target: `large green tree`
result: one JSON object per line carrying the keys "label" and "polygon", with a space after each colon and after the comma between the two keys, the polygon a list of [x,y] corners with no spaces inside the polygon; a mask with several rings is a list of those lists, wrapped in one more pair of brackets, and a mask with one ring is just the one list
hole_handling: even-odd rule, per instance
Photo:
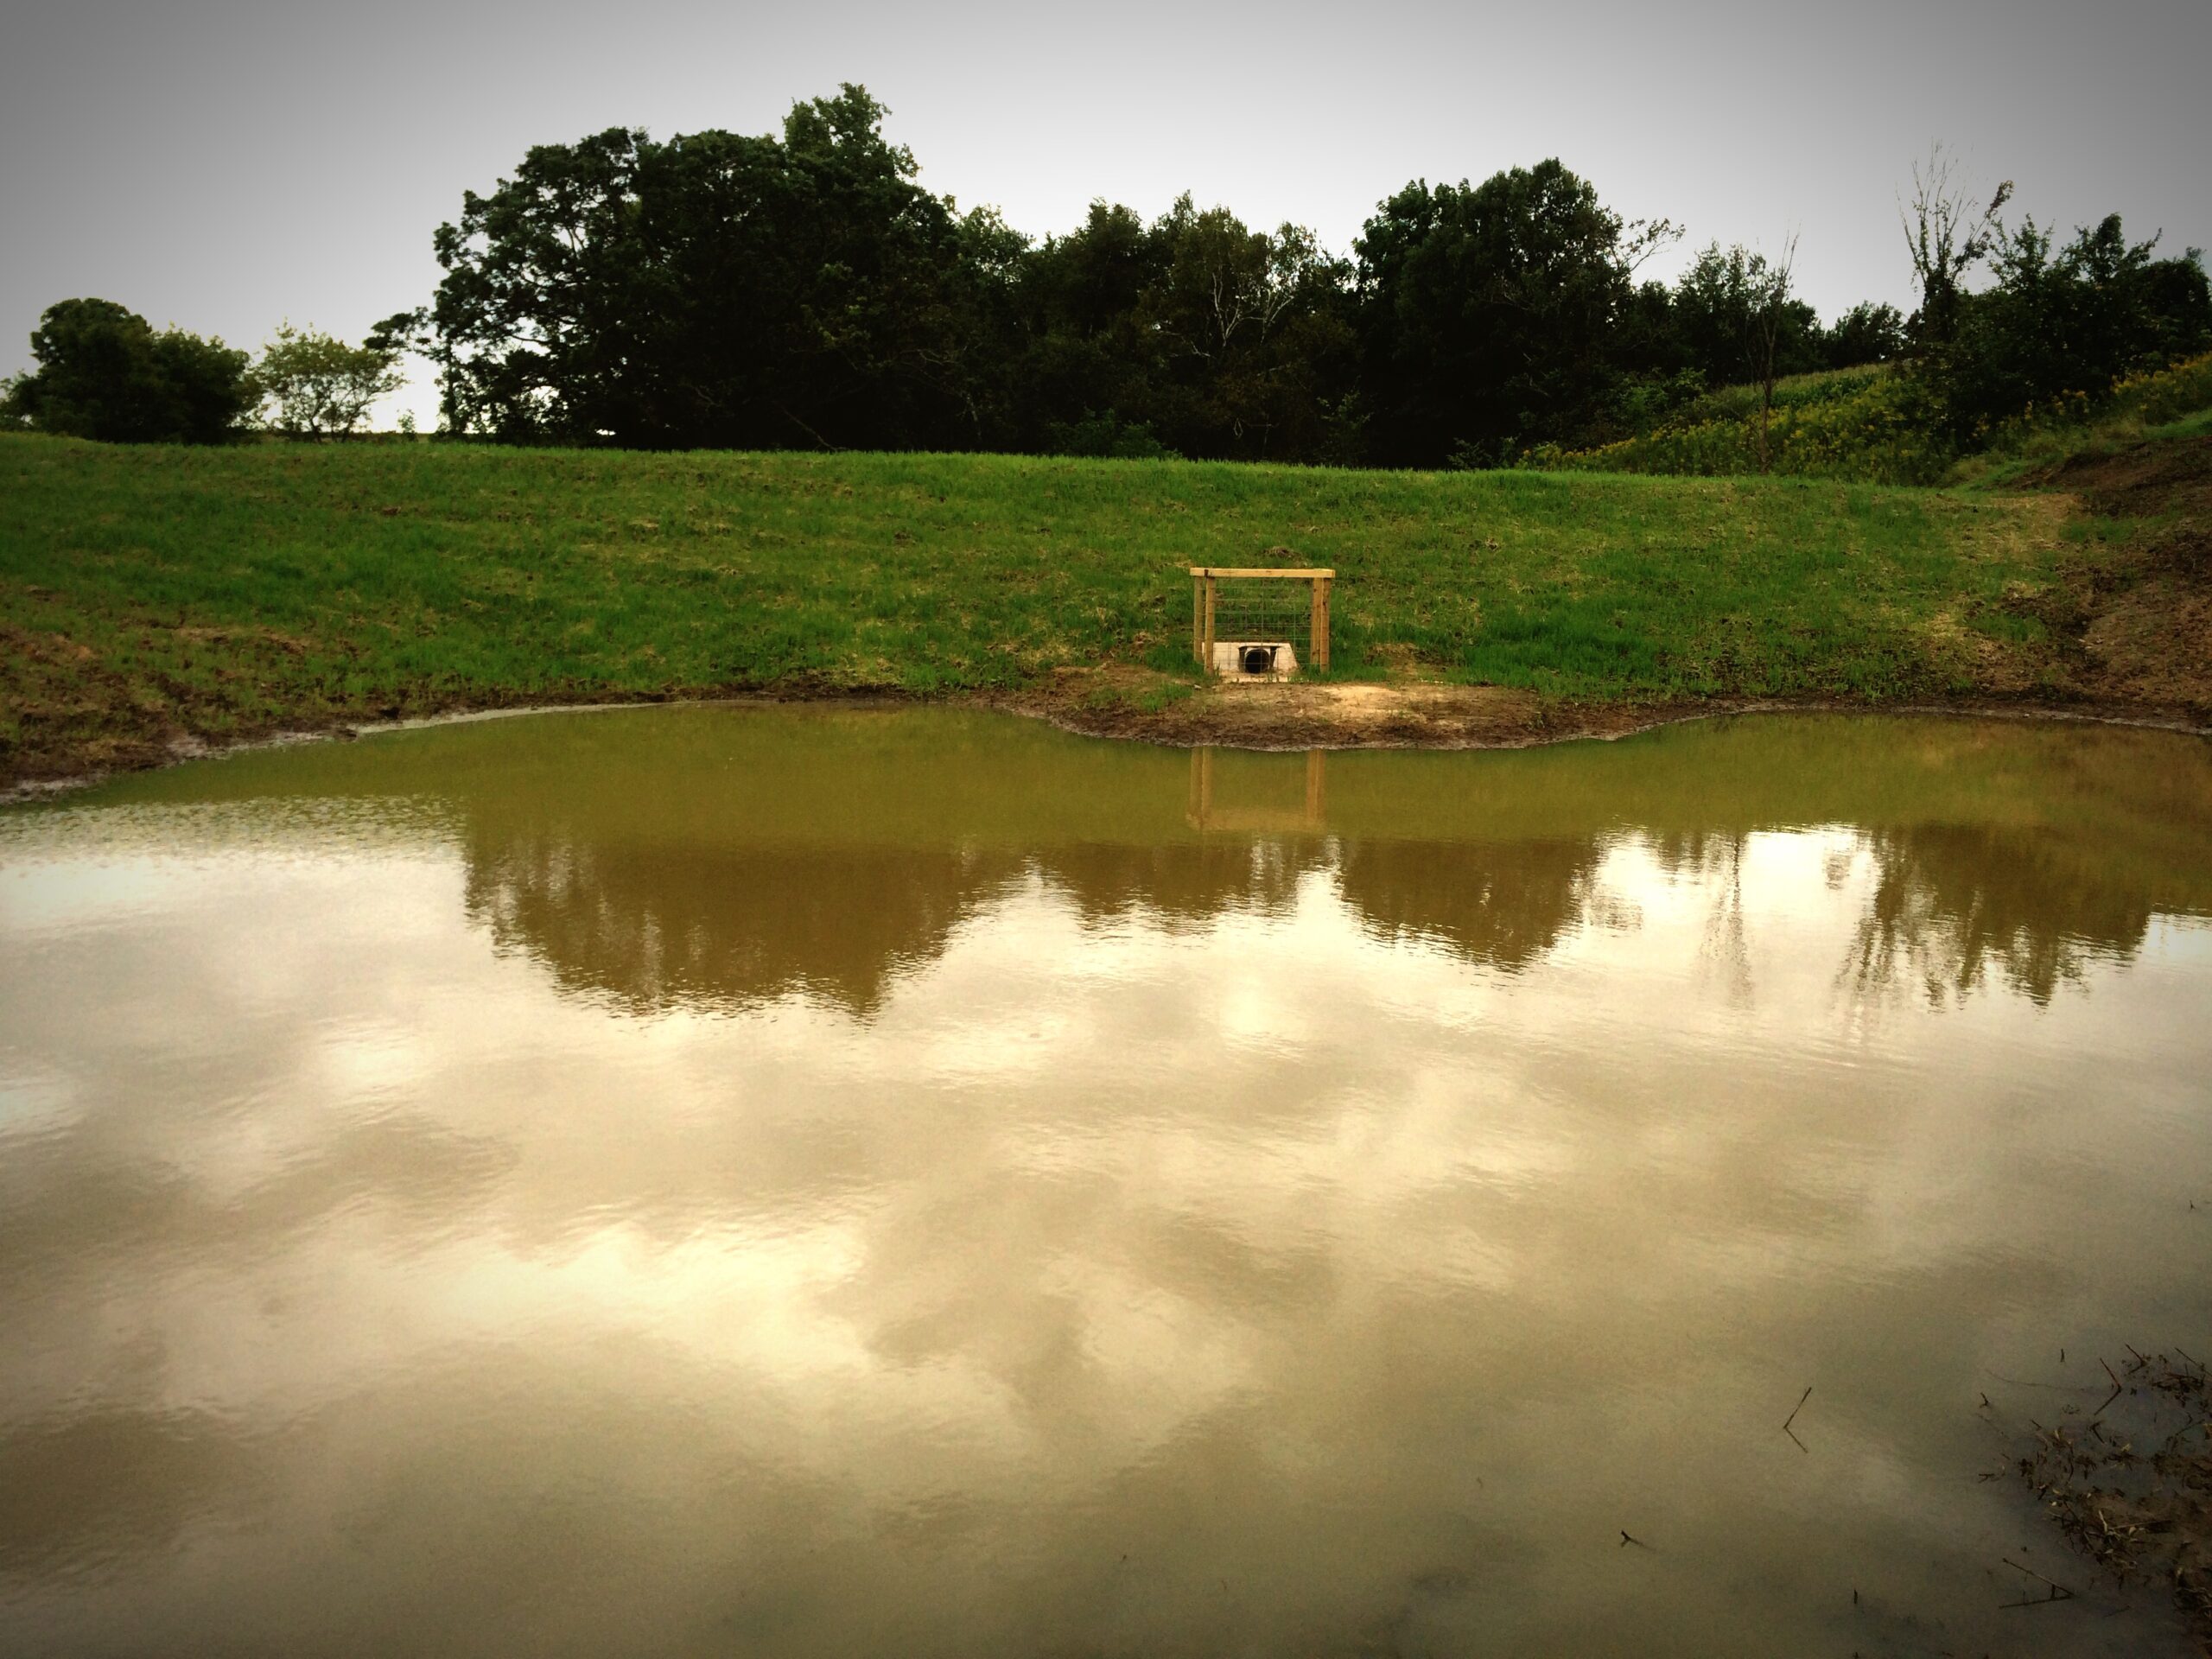
{"label": "large green tree", "polygon": [[1147,298],[1165,280],[1169,250],[1135,210],[1096,200],[1081,227],[1027,251],[1020,264],[1018,334],[1010,346],[1020,354],[1010,372],[1009,403],[1020,448],[1096,453],[1157,453],[1163,446],[1153,426],[1164,414],[1166,364],[1141,311]]}
{"label": "large green tree", "polygon": [[1017,447],[1082,454],[1305,461],[1356,459],[1358,426],[1348,265],[1325,254],[1311,232],[1288,224],[1271,233],[1253,230],[1224,207],[1198,208],[1187,193],[1149,225],[1128,207],[1095,202],[1081,227],[1025,250],[1019,257],[1004,396],[1005,429]]}
{"label": "large green tree", "polygon": [[180,329],[156,332],[146,320],[111,300],[85,298],[60,302],[45,311],[29,341],[37,368],[13,382],[6,401],[16,416],[44,431],[111,442],[216,443],[231,435],[256,399],[247,380],[247,354]]}
{"label": "large green tree", "polygon": [[1233,458],[1335,458],[1351,439],[1335,400],[1350,385],[1352,347],[1347,265],[1324,254],[1312,231],[1286,223],[1272,234],[1250,229],[1224,207],[1198,211],[1186,193],[1154,229],[1161,256],[1158,274],[1136,306],[1137,324],[1160,351],[1172,399],[1163,412],[1166,429],[1178,448],[1191,454]]}
{"label": "large green tree", "polygon": [[1923,348],[1923,365],[1940,390],[1957,441],[1972,448],[1981,435],[2005,420],[2027,416],[2074,393],[2093,403],[2103,397],[2116,378],[2212,347],[2212,293],[2198,249],[2164,259],[2154,257],[2158,237],[2130,243],[2119,215],[2111,215],[2057,247],[2053,234],[2030,218],[1997,236],[1988,255],[1995,280],[1987,289],[1961,296],[1950,339]]}
{"label": "large green tree", "polygon": [[1775,372],[1782,376],[1801,373],[1827,366],[1822,333],[1814,308],[1791,295],[1789,270],[1739,245],[1724,249],[1713,243],[1697,255],[1675,286],[1675,321],[1689,361],[1713,386],[1758,380],[1766,367],[1770,342]]}
{"label": "large green tree", "polygon": [[963,252],[989,227],[963,226],[949,204],[918,187],[912,155],[882,137],[883,106],[850,85],[835,97],[795,105],[779,138],[709,130],[656,143],[641,131],[614,129],[574,144],[537,147],[489,195],[466,194],[460,219],[439,227],[433,247],[446,274],[427,313],[389,320],[372,343],[419,340],[440,366],[448,421],[457,430],[643,445],[902,447],[979,442],[983,433],[970,378],[980,368],[968,330],[980,301]]}
{"label": "large green tree", "polygon": [[1357,242],[1363,373],[1378,458],[1397,464],[1434,466],[1453,460],[1494,463],[1531,443],[1573,439],[1601,417],[1618,378],[1617,328],[1632,308],[1635,264],[1671,226],[1626,223],[1601,204],[1593,188],[1554,159],[1495,175],[1478,186],[1413,183],[1381,205]]}
{"label": "large green tree", "polygon": [[1884,302],[1862,302],[1838,318],[1822,334],[1821,345],[1825,367],[1840,369],[1891,361],[1903,355],[1906,344],[1905,320],[1895,306]]}

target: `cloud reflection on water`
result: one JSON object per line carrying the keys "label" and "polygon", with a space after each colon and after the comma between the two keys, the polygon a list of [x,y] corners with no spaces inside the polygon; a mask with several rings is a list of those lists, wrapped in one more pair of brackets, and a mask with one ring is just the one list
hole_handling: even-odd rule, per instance
{"label": "cloud reflection on water", "polygon": [[[1764,1651],[1903,1635],[1847,1618],[1835,1571],[1956,1630],[2093,1652],[2120,1624],[1977,1628],[1982,1557],[2013,1522],[1969,1406],[1988,1369],[2040,1375],[2051,1330],[2117,1336],[2200,1311],[2205,1247],[2183,1202],[2205,1169],[2207,962],[2161,944],[2206,912],[2205,817],[2162,776],[2156,801],[2051,782],[2056,746],[1946,727],[1854,747],[1848,726],[1521,757],[1332,757],[1325,830],[1212,836],[1189,826],[1185,757],[910,721],[914,763],[865,721],[765,735],[676,715],[658,797],[632,770],[658,739],[611,720],[499,734],[422,734],[420,750],[301,755],[138,786],[232,791],[226,803],[117,804],[100,837],[25,828],[0,845],[0,895],[22,872],[74,871],[71,899],[0,910],[0,1056],[29,1107],[0,1135],[0,1605],[47,1648],[147,1649],[182,1627],[289,1651],[442,1643],[459,1651],[1452,1649]],[[1304,759],[1224,759],[1216,796],[1303,798]],[[1821,1407],[1809,1455],[1745,1432],[1811,1379]],[[1603,1548],[1624,1524],[1665,1540],[1664,1571]],[[1888,967],[1855,979],[1871,916],[1899,943]],[[355,815],[289,813],[276,785],[355,803]],[[1795,759],[1795,793],[1754,798]]]}

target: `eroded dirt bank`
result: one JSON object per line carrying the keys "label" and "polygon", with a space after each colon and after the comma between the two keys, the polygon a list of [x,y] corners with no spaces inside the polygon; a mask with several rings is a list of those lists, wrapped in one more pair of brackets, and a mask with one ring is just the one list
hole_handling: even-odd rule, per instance
{"label": "eroded dirt bank", "polygon": [[2141,442],[2112,454],[2074,455],[2029,480],[2038,486],[2071,493],[2092,518],[2096,533],[2044,593],[2018,601],[2018,608],[2050,627],[2065,683],[2085,699],[2168,708],[2212,721],[2212,436]]}

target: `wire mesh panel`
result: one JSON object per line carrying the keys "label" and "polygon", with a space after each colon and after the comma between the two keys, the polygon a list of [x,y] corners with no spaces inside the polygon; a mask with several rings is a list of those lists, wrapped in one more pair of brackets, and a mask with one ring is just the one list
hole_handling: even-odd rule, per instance
{"label": "wire mesh panel", "polygon": [[1301,641],[1310,666],[1328,668],[1330,599],[1335,572],[1326,569],[1193,567],[1193,652],[1200,666],[1210,672],[1279,674],[1296,671]]}
{"label": "wire mesh panel", "polygon": [[1232,580],[1218,584],[1214,635],[1218,641],[1303,642],[1310,629],[1312,595],[1310,581],[1289,578]]}

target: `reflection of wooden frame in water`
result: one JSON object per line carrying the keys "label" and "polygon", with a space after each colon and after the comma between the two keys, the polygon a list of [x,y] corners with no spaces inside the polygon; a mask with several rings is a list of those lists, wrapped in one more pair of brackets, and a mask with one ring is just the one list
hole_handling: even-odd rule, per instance
{"label": "reflection of wooden frame in water", "polygon": [[1306,753],[1305,802],[1302,812],[1277,808],[1224,808],[1215,805],[1215,750],[1208,746],[1192,748],[1186,823],[1201,831],[1222,831],[1233,833],[1319,834],[1325,832],[1325,750],[1315,749]]}
{"label": "reflection of wooden frame in water", "polygon": [[1193,652],[1198,665],[1206,672],[1214,673],[1219,604],[1218,582],[1227,579],[1303,581],[1311,584],[1308,607],[1309,663],[1315,670],[1326,671],[1330,664],[1330,614],[1335,569],[1328,568],[1243,568],[1190,567],[1193,584]]}

